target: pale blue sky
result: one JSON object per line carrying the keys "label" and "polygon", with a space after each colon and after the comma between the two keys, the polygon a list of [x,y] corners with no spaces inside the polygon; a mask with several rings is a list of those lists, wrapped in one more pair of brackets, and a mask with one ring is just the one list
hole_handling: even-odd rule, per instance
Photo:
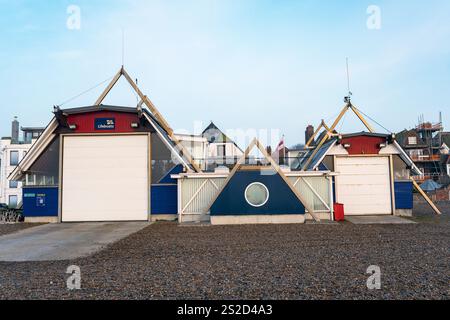
{"label": "pale blue sky", "polygon": [[[155,103],[174,129],[194,130],[194,121],[202,121],[205,127],[211,119],[224,129],[278,129],[285,134],[288,146],[303,141],[305,125],[317,125],[322,117],[329,120],[343,107],[343,98],[347,91],[345,58],[350,57],[351,84],[354,104],[394,132],[413,126],[422,112],[428,120],[438,121],[438,111],[443,111],[444,123],[450,130],[450,1],[379,1],[371,0],[323,1],[208,0],[188,1],[184,0],[160,1],[77,0],[67,1],[0,0],[0,87],[1,99],[0,135],[9,135],[11,119],[17,114],[23,126],[45,126],[51,117],[52,105],[60,103],[112,76],[121,66],[121,28],[125,30],[125,67],[132,76],[139,79],[139,86]],[[134,106],[137,98],[122,82],[105,103]],[[66,27],[67,7],[72,4],[81,8],[81,30],[70,30]],[[378,5],[381,10],[381,30],[369,30],[365,24],[369,16],[366,12],[368,5]],[[93,104],[102,86],[62,107],[73,107]],[[343,132],[360,131],[363,127],[350,115],[340,128]]]}

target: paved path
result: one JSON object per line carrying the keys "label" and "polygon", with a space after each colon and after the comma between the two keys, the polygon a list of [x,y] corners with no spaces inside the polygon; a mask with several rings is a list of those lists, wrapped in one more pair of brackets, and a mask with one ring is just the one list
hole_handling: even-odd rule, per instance
{"label": "paved path", "polygon": [[23,230],[16,233],[5,235],[0,237],[0,261],[43,261],[66,260],[84,257],[99,251],[109,244],[124,238],[150,225],[150,223],[144,222],[126,222],[108,223],[77,223],[49,224],[35,227]]}
{"label": "paved path", "polygon": [[354,224],[414,224],[416,223],[412,221],[401,217],[389,215],[380,215],[376,216],[346,216],[345,219],[346,220]]}

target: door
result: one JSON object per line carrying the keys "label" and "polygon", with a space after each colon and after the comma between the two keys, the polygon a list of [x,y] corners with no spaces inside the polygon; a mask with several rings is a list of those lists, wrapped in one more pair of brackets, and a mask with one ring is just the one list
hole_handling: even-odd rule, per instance
{"label": "door", "polygon": [[62,222],[90,221],[148,221],[149,206],[148,153],[148,135],[117,135],[115,136],[64,136],[62,167]]}
{"label": "door", "polygon": [[336,194],[337,202],[344,204],[345,215],[367,215],[392,214],[391,194],[391,190],[389,166],[389,157],[337,157],[335,171],[339,173],[336,179]]}

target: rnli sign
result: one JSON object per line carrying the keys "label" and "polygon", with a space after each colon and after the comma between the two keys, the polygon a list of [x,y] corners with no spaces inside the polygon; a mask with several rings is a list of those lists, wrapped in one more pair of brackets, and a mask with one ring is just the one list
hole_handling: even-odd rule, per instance
{"label": "rnli sign", "polygon": [[95,121],[95,130],[114,130],[115,128],[115,119],[113,118],[96,118]]}

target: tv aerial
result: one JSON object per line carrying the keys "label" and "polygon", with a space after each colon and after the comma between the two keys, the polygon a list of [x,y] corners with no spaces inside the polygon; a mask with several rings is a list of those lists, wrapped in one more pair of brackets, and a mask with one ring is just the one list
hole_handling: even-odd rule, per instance
{"label": "tv aerial", "polygon": [[348,95],[344,97],[344,102],[346,103],[350,103],[351,101],[351,97],[353,94],[350,89],[350,83],[349,66],[349,60],[347,56],[346,60],[346,64],[347,78],[347,83]]}

